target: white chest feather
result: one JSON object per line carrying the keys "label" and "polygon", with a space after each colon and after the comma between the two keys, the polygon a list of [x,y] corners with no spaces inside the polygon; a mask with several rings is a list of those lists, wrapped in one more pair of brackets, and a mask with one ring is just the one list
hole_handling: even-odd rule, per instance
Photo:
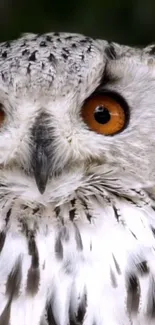
{"label": "white chest feather", "polygon": [[126,325],[131,324],[138,325],[153,324],[155,309],[155,275],[154,254],[155,242],[153,232],[155,216],[154,210],[151,206],[152,202],[144,200],[143,193],[139,193],[139,202],[131,201],[113,196],[115,203],[104,201],[99,195],[98,199],[94,197],[84,199],[76,198],[54,209],[52,205],[47,208],[31,208],[17,203],[8,211],[8,204],[1,209],[3,217],[1,222],[0,249],[0,325],[73,325],[77,324],[90,325]]}

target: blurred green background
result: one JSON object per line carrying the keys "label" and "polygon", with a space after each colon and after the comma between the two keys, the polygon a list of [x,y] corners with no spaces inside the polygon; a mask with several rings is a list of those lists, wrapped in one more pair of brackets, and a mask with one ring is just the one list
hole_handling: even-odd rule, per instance
{"label": "blurred green background", "polygon": [[126,44],[135,45],[145,45],[155,41],[155,0],[120,0],[116,1],[112,0],[66,0],[62,1],[54,0],[0,0],[0,41],[15,38],[24,32],[38,32],[40,33],[50,31],[65,31],[83,33],[90,36],[111,40]]}

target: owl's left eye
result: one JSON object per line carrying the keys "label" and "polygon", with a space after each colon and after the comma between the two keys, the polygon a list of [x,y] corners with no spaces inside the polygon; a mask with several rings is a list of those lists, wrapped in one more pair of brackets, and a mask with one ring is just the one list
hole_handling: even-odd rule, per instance
{"label": "owl's left eye", "polygon": [[101,94],[96,94],[90,97],[84,104],[82,108],[81,114],[84,121],[88,126],[91,130],[104,135],[113,135],[117,133],[122,131],[125,127],[127,123],[128,119],[128,111],[126,102],[119,95],[112,93],[99,93]]}

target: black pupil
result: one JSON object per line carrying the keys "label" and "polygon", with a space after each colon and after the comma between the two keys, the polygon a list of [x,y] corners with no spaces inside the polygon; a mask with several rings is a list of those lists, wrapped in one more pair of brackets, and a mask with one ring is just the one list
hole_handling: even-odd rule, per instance
{"label": "black pupil", "polygon": [[94,117],[97,122],[101,124],[105,124],[110,120],[111,116],[107,108],[102,105],[97,107],[96,108],[94,113]]}

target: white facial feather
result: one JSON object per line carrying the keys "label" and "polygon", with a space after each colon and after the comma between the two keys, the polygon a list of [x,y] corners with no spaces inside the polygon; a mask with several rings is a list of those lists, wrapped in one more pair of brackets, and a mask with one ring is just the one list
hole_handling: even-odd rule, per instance
{"label": "white facial feather", "polygon": [[[154,45],[143,49],[136,49],[79,35],[51,33],[39,36],[28,34],[17,40],[0,44],[0,101],[6,117],[0,129],[0,325],[153,325],[155,316],[155,205],[155,136],[154,132],[155,118],[155,70]],[[83,119],[81,111],[85,101],[97,91],[115,93],[127,104],[129,112],[129,121],[123,131],[110,137],[91,131]]]}

